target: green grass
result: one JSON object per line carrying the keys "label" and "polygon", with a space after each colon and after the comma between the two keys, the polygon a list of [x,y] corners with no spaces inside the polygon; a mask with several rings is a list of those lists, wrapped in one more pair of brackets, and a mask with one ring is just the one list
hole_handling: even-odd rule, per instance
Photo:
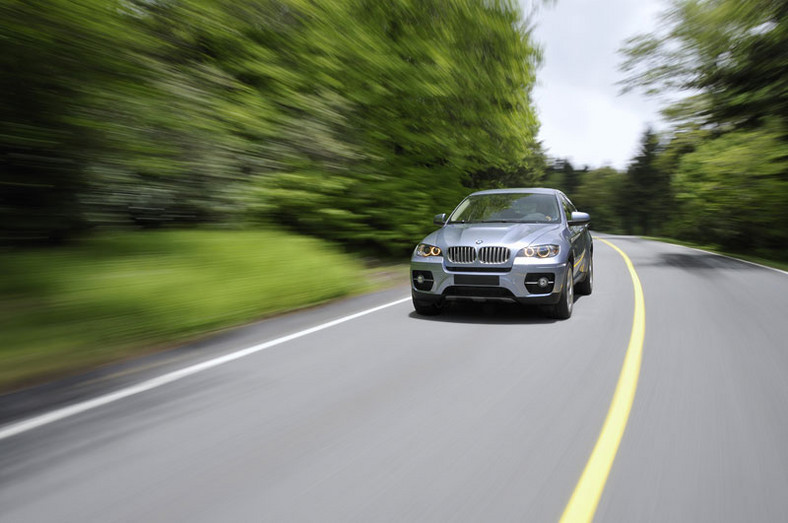
{"label": "green grass", "polygon": [[658,241],[691,247],[729,256],[749,261],[771,267],[783,270],[788,272],[788,261],[785,261],[785,256],[775,253],[768,257],[760,256],[751,254],[725,251],[714,245],[706,245],[664,237],[659,237],[641,236],[645,239]]}
{"label": "green grass", "polygon": [[74,246],[43,250],[3,253],[0,263],[0,390],[9,390],[19,386],[94,367],[223,328],[248,322],[262,317],[370,289],[375,284],[360,260],[316,240],[273,231],[210,231],[192,230],[124,233],[98,236]]}

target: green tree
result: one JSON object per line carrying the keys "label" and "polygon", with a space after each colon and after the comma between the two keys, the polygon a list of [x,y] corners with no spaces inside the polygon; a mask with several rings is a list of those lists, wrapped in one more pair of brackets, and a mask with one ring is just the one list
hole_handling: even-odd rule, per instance
{"label": "green tree", "polygon": [[0,109],[1,235],[4,239],[56,238],[87,226],[158,226],[188,222],[248,221],[274,223],[333,240],[402,252],[430,226],[428,217],[455,204],[469,187],[531,184],[541,174],[542,154],[535,139],[538,127],[531,94],[540,55],[518,3],[510,0],[393,0],[389,3],[370,0],[239,0],[231,3],[218,0],[91,0],[75,3],[64,0],[9,0],[0,5],[3,19],[0,94],[6,102]]}
{"label": "green tree", "polygon": [[622,191],[625,186],[625,175],[611,167],[603,167],[598,169],[591,170],[583,175],[581,184],[577,189],[573,202],[581,211],[590,213],[592,218],[592,227],[596,230],[612,233],[623,233],[622,218],[619,212],[620,202],[624,197]]}
{"label": "green tree", "polygon": [[766,127],[760,129],[735,131],[703,142],[693,151],[681,157],[676,176],[675,188],[678,207],[674,224],[676,233],[682,237],[716,243],[732,250],[759,249],[766,253],[784,252],[788,239],[788,229],[782,224],[788,198],[788,148],[778,129]]}
{"label": "green tree", "polygon": [[84,208],[79,197],[89,183],[89,163],[106,142],[95,115],[101,102],[95,98],[95,93],[109,93],[119,78],[135,78],[136,67],[127,57],[125,50],[131,37],[112,6],[100,0],[91,0],[75,3],[64,0],[5,0],[0,7],[0,40],[2,47],[0,54],[0,99],[0,173],[0,239],[6,241],[57,241],[85,226]]}
{"label": "green tree", "polygon": [[642,138],[640,151],[628,168],[621,198],[621,213],[624,218],[624,227],[629,234],[637,233],[651,235],[658,231],[665,221],[669,211],[670,193],[670,179],[669,174],[660,169],[658,163],[658,156],[661,151],[658,135],[651,129],[647,129]]}
{"label": "green tree", "polygon": [[[306,73],[303,84],[294,84],[285,94],[299,93],[299,115],[315,124],[294,126],[293,143],[304,143],[282,161],[275,162],[276,170],[260,174],[250,206],[260,215],[309,233],[358,244],[376,244],[395,251],[406,248],[431,225],[424,218],[453,206],[466,191],[462,183],[490,186],[532,179],[530,164],[538,163],[535,115],[530,97],[538,54],[520,20],[521,12],[511,2],[379,2],[351,0],[329,4],[299,6],[304,33],[287,40],[301,60],[289,74],[295,79]],[[304,128],[328,130],[330,139],[344,146],[316,147],[319,134],[302,132]],[[344,156],[326,157],[329,152],[344,152]]]}
{"label": "green tree", "polygon": [[663,14],[664,30],[656,33],[639,35],[628,40],[622,51],[626,59],[621,67],[628,75],[624,82],[625,89],[642,88],[652,94],[689,90],[693,95],[668,108],[667,115],[681,119],[693,118],[707,124],[752,127],[775,115],[785,123],[788,113],[788,77],[785,73],[785,57],[788,53],[788,4],[781,0],[678,0]]}
{"label": "green tree", "polygon": [[588,172],[588,168],[584,166],[583,170],[577,170],[568,159],[562,158],[556,158],[551,161],[546,170],[545,183],[547,186],[561,190],[571,198],[575,196],[577,190],[582,180],[581,179],[583,173]]}
{"label": "green tree", "polygon": [[762,249],[776,255],[782,251],[788,227],[782,219],[785,205],[785,182],[788,177],[788,77],[785,73],[788,53],[788,4],[780,0],[676,0],[663,15],[663,29],[656,33],[638,36],[630,40],[623,49],[626,60],[622,66],[628,75],[624,83],[626,89],[643,88],[648,93],[689,93],[686,97],[666,106],[663,113],[676,124],[671,136],[657,163],[659,170],[672,174],[677,206],[670,222],[670,232],[689,239],[716,243],[731,249]]}

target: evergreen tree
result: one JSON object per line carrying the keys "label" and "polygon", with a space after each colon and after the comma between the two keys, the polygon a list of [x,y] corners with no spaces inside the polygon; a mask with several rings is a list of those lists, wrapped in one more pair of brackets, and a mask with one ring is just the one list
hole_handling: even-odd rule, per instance
{"label": "evergreen tree", "polygon": [[622,195],[625,227],[629,234],[639,233],[646,235],[651,235],[658,231],[664,222],[667,215],[670,190],[670,177],[658,167],[658,156],[661,151],[658,135],[651,129],[647,129],[643,134],[640,151],[628,168],[625,184],[625,190]]}

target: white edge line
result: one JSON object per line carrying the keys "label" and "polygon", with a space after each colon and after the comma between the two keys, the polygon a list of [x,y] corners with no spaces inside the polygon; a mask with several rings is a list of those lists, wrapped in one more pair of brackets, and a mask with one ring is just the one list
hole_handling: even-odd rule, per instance
{"label": "white edge line", "polygon": [[702,249],[660,240],[649,240],[652,241],[658,241],[672,245],[681,247],[717,256],[735,260],[744,263],[762,268],[771,270],[788,276],[788,271],[783,270],[736,257]]}
{"label": "white edge line", "polygon": [[45,425],[67,418],[176,381],[195,374],[244,357],[287,342],[402,303],[412,299],[408,297],[353,314],[297,332],[196,364],[144,381],[135,385],[85,401],[64,407],[14,423],[0,428],[0,441]]}
{"label": "white edge line", "polygon": [[[751,265],[777,272],[782,274],[788,276],[788,272],[777,268],[765,265],[728,255],[675,243],[665,240],[650,239],[635,235],[616,235],[608,234],[604,237],[613,239],[620,238],[635,238],[648,241],[657,242],[684,248],[734,260]],[[596,233],[599,234],[607,234],[605,233]]]}

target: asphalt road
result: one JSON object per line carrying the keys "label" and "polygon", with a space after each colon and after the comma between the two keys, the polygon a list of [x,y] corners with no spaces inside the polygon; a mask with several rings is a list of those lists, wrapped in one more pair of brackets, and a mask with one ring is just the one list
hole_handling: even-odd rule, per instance
{"label": "asphalt road", "polygon": [[[416,316],[407,301],[313,332],[95,408],[0,439],[0,522],[217,521],[536,521],[556,521],[562,515],[602,429],[628,348],[633,321],[634,287],[622,257],[599,240],[595,244],[595,290],[592,296],[577,298],[572,319],[558,322],[514,305],[459,305],[434,320]],[[645,340],[637,390],[625,430],[596,512],[596,521],[785,521],[788,517],[788,274],[681,247],[625,237],[609,237],[632,259],[645,295]],[[129,367],[0,400],[8,426],[53,408],[47,403],[77,404],[185,367],[407,297],[407,286],[266,321]]]}

